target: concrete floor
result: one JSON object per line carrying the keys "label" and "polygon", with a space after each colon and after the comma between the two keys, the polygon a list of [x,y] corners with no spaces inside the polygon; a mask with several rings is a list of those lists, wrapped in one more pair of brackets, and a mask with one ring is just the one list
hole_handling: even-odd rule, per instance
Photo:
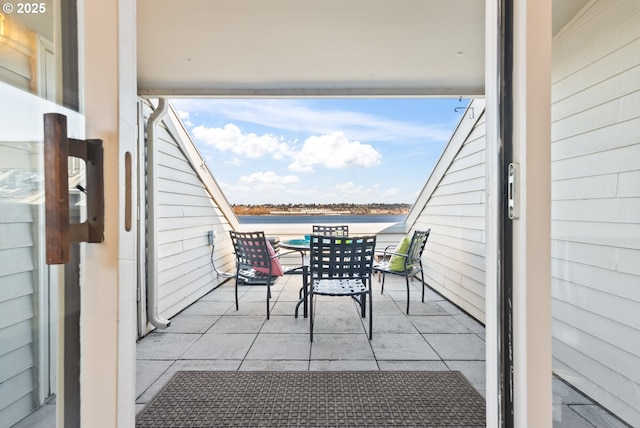
{"label": "concrete floor", "polygon": [[137,344],[137,405],[139,410],[160,390],[176,371],[183,370],[460,370],[484,397],[485,391],[485,348],[484,327],[428,288],[424,303],[420,302],[419,281],[412,281],[410,316],[406,315],[406,289],[403,277],[387,276],[384,295],[380,293],[380,285],[374,278],[373,311],[373,340],[369,341],[367,334],[368,318],[361,318],[355,301],[347,297],[316,297],[314,341],[309,341],[309,320],[302,317],[302,306],[298,318],[293,318],[302,276],[285,274],[272,288],[272,308],[270,321],[266,319],[266,286],[241,286],[238,312],[234,303],[234,280],[230,281],[208,294],[175,317],[167,331],[152,332]]}
{"label": "concrete floor", "polygon": [[[374,316],[373,341],[367,338],[368,318],[361,318],[354,300],[343,297],[317,297],[315,313],[314,343],[309,342],[309,320],[302,317],[302,306],[299,318],[293,318],[301,281],[301,275],[288,275],[278,279],[273,289],[271,320],[266,320],[266,290],[264,286],[240,286],[240,309],[235,311],[233,279],[214,290],[173,318],[168,330],[152,332],[137,343],[136,408],[139,412],[178,370],[459,370],[479,392],[485,397],[485,340],[484,327],[433,291],[427,289],[424,303],[420,302],[419,280],[411,282],[411,315],[405,315],[406,291],[403,277],[387,276],[384,295],[380,293],[380,285],[374,278]],[[623,427],[628,426],[560,380],[554,377],[554,428]],[[55,425],[55,404],[44,406],[19,423],[13,428],[47,428]]]}

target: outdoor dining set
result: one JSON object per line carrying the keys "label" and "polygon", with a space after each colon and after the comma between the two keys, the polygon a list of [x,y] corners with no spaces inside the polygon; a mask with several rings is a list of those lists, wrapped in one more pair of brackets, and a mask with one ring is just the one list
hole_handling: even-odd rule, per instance
{"label": "outdoor dining set", "polygon": [[[301,239],[294,239],[280,242],[266,237],[263,231],[247,232],[229,231],[236,259],[235,288],[235,306],[239,310],[238,287],[245,285],[262,285],[266,287],[266,315],[270,318],[271,287],[278,277],[288,274],[301,274],[303,278],[295,313],[297,318],[299,306],[303,305],[303,315],[310,320],[310,340],[313,341],[315,296],[344,296],[353,298],[357,302],[362,318],[369,318],[369,341],[373,336],[373,317],[372,280],[374,272],[381,275],[381,292],[384,293],[385,276],[389,274],[405,276],[407,295],[406,313],[409,314],[409,282],[417,273],[421,274],[422,302],[424,302],[425,284],[421,257],[431,230],[417,231],[403,237],[397,245],[386,246],[383,250],[376,248],[376,235],[358,236],[349,235],[348,225],[312,225],[312,233]],[[300,265],[284,268],[280,261],[281,256],[298,252],[301,258]]]}

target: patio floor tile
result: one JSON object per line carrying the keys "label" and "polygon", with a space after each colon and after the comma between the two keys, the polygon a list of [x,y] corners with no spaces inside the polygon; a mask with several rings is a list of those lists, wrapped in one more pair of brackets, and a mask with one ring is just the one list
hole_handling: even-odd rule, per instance
{"label": "patio floor tile", "polygon": [[198,359],[202,360],[233,359],[244,359],[257,334],[241,334],[235,333],[219,334],[209,333],[201,336],[199,340],[185,352],[180,359]]}
{"label": "patio floor tile", "polygon": [[439,358],[446,360],[485,360],[485,342],[479,338],[474,334],[425,334],[424,337],[438,354]]}
{"label": "patio floor tile", "polygon": [[470,333],[470,330],[468,329],[455,318],[449,315],[441,315],[437,316],[413,316],[409,317],[411,324],[421,333]]}
{"label": "patio floor tile", "polygon": [[440,360],[438,356],[420,334],[407,334],[385,333],[376,334],[374,325],[374,335],[371,344],[377,360]]}
{"label": "patio floor tile", "polygon": [[367,336],[363,334],[314,334],[314,341],[311,347],[311,360],[374,360],[374,355],[369,343]]}
{"label": "patio floor tile", "polygon": [[179,359],[188,348],[198,341],[201,335],[193,334],[169,333],[154,333],[149,334],[144,341],[140,341],[137,345],[136,350],[138,359],[153,360],[174,360]]}
{"label": "patio floor tile", "polygon": [[221,302],[215,301],[199,301],[186,308],[180,315],[203,315],[207,316],[218,315],[222,315],[226,313],[234,304],[233,302],[229,302],[225,301]]}
{"label": "patio floor tile", "polygon": [[267,319],[263,316],[237,316],[235,317],[223,317],[214,324],[206,333],[258,333]]}
{"label": "patio floor tile", "polygon": [[264,333],[259,335],[251,347],[246,357],[247,360],[300,360],[309,358],[310,346],[309,338],[307,334],[268,334]]}
{"label": "patio floor tile", "polygon": [[309,371],[309,360],[305,359],[306,360],[244,360],[239,369],[241,371]]}
{"label": "patio floor tile", "polygon": [[379,361],[378,363],[380,370],[391,371],[445,371],[449,369],[445,363],[439,360],[423,360],[405,361],[389,360],[387,361]]}
{"label": "patio floor tile", "polygon": [[309,371],[377,371],[379,370],[377,362],[372,359],[368,360],[311,360],[309,367]]}
{"label": "patio floor tile", "polygon": [[178,317],[173,318],[169,327],[165,330],[158,330],[154,332],[158,333],[205,333],[214,323],[220,319],[221,315],[183,315]]}

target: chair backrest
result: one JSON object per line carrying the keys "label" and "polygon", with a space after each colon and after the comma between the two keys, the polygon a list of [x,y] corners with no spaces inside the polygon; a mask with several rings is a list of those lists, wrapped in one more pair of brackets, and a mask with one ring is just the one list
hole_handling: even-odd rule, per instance
{"label": "chair backrest", "polygon": [[354,278],[367,279],[371,276],[376,236],[364,236],[344,238],[318,235],[312,235],[310,242],[310,272],[313,279],[335,279],[340,278],[345,279]]}
{"label": "chair backrest", "polygon": [[314,225],[312,230],[314,235],[331,236],[349,236],[349,225],[334,225],[330,226],[320,225]]}
{"label": "chair backrest", "polygon": [[424,249],[430,233],[430,229],[424,231],[420,231],[416,230],[413,235],[407,252],[406,266],[412,266],[417,264],[420,262],[422,255]]}
{"label": "chair backrest", "polygon": [[271,258],[268,250],[267,243],[264,232],[242,232],[230,231],[230,236],[232,241],[237,262],[239,266],[249,266],[247,267],[271,269]]}

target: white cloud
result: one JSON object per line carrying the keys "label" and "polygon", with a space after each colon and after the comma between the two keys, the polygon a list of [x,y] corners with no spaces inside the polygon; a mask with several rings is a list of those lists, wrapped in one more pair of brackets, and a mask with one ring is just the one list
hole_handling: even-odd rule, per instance
{"label": "white cloud", "polygon": [[253,173],[248,176],[240,176],[239,183],[247,184],[270,185],[281,185],[294,183],[299,181],[298,177],[294,175],[279,176],[273,171],[268,171],[264,172],[257,172]]}
{"label": "white cloud", "polygon": [[266,155],[270,155],[275,159],[279,160],[288,158],[292,155],[292,151],[288,143],[284,141],[284,137],[277,137],[273,135],[258,135],[254,133],[243,133],[238,126],[232,124],[228,124],[221,128],[211,128],[203,126],[198,126],[192,129],[191,132],[195,139],[203,144],[211,146],[221,151],[231,152],[237,155],[249,158],[258,158]]}
{"label": "white cloud", "polygon": [[197,100],[181,99],[171,101],[185,111],[203,112],[232,121],[241,121],[250,122],[279,129],[316,134],[327,134],[341,129],[350,139],[364,141],[384,141],[399,142],[411,140],[417,140],[423,143],[433,141],[447,141],[451,136],[451,124],[429,124],[395,120],[379,115],[341,109],[318,109],[304,101],[285,99],[253,99],[249,100],[229,99]]}
{"label": "white cloud", "polygon": [[363,193],[365,187],[362,185],[357,185],[352,182],[347,182],[349,183],[344,183],[335,185],[334,188],[337,192],[343,195],[354,195]]}
{"label": "white cloud", "polygon": [[178,110],[177,111],[177,112],[182,122],[185,126],[189,127],[193,126],[193,124],[190,120],[190,113],[186,111]]}
{"label": "white cloud", "polygon": [[292,171],[309,172],[314,171],[314,166],[322,166],[333,169],[358,167],[363,168],[375,166],[380,164],[381,154],[370,145],[361,143],[358,141],[349,141],[342,132],[336,132],[326,135],[309,137],[304,143],[303,147],[295,156],[293,163],[288,166]]}

